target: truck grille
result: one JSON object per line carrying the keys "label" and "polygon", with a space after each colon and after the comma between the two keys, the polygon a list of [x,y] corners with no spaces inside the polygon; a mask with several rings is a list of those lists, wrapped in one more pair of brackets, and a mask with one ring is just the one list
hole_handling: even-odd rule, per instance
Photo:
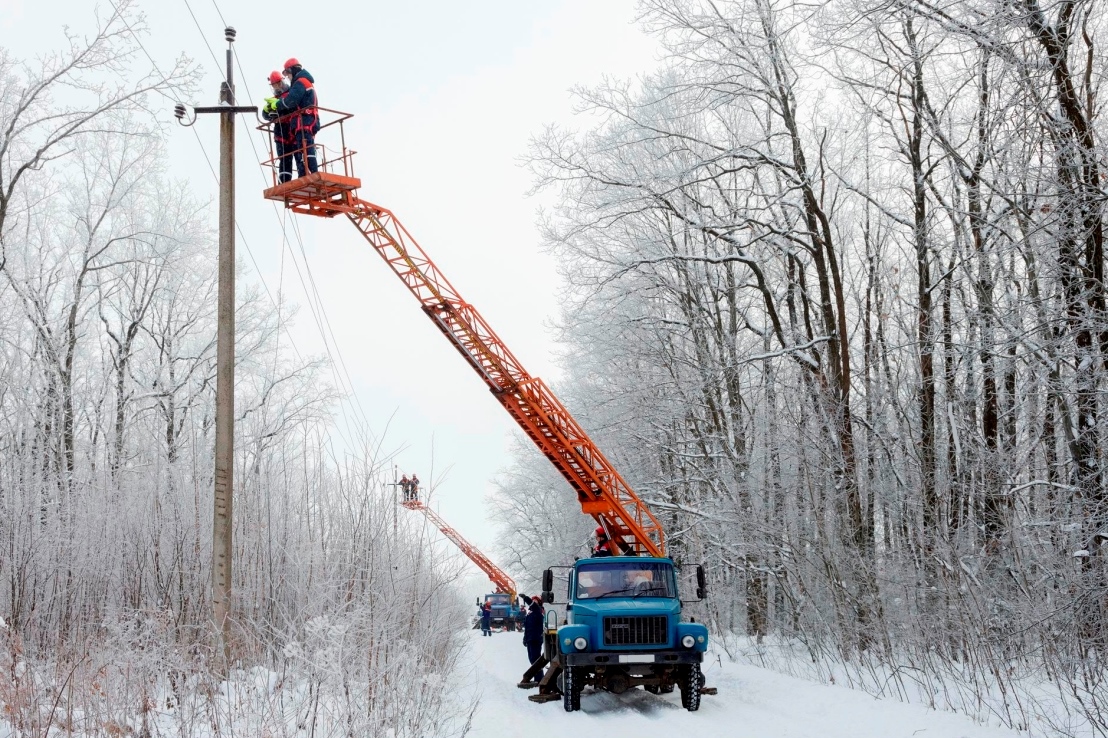
{"label": "truck grille", "polygon": [[664,645],[667,641],[667,617],[663,616],[655,616],[605,617],[603,621],[604,641],[605,646],[640,645]]}

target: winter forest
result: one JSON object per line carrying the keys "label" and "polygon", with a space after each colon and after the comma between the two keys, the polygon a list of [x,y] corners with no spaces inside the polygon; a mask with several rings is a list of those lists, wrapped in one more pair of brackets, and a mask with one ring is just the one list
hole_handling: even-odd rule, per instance
{"label": "winter forest", "polygon": [[[574,90],[589,125],[536,131],[526,158],[536,191],[554,195],[557,206],[542,215],[543,242],[561,265],[565,304],[558,337],[564,376],[553,388],[664,524],[671,557],[708,566],[712,596],[699,609],[724,657],[961,713],[1036,735],[1108,736],[1108,311],[1104,248],[1108,159],[1099,105],[1108,19],[1095,1],[641,0],[638,20],[658,43],[659,65],[638,77]],[[326,358],[300,356],[281,335],[272,299],[244,278],[238,291],[234,636],[229,664],[212,642],[210,593],[216,265],[214,208],[165,166],[166,109],[194,92],[193,62],[151,69],[135,4],[105,4],[94,31],[31,59],[0,50],[0,706],[20,736],[64,735],[79,712],[89,735],[158,734],[146,719],[154,701],[175,703],[181,736],[237,723],[241,735],[282,735],[287,719],[321,725],[319,735],[464,736],[471,705],[443,686],[460,679],[468,594],[454,587],[465,564],[428,545],[424,529],[394,515],[386,449],[365,429],[357,463],[331,446],[338,391],[326,380]],[[543,568],[582,554],[594,523],[574,507],[567,485],[521,434],[488,505],[503,534],[497,555],[521,581],[536,582]],[[224,715],[214,695],[230,666],[288,686],[257,714]]]}

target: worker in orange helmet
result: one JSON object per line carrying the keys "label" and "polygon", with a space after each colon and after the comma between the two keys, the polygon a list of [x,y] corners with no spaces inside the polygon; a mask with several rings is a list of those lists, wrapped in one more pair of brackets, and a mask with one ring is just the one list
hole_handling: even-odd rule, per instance
{"label": "worker in orange helmet", "polygon": [[481,617],[480,621],[482,633],[483,636],[491,636],[491,605],[487,600],[481,609]]}
{"label": "worker in orange helmet", "polygon": [[268,81],[271,87],[272,97],[266,99],[266,104],[263,108],[263,116],[272,123],[275,155],[278,161],[278,183],[282,184],[291,181],[292,174],[293,147],[295,138],[288,120],[281,120],[276,108],[277,102],[288,94],[289,86],[281,72],[274,70],[268,77]]}
{"label": "worker in orange helmet", "polygon": [[286,95],[277,101],[275,109],[280,117],[296,113],[288,119],[294,139],[293,150],[299,178],[316,172],[318,168],[314,138],[320,127],[314,78],[299,62],[296,58],[289,58],[284,64],[283,75],[288,78],[289,89]]}
{"label": "worker in orange helmet", "polygon": [[595,531],[597,542],[591,556],[598,557],[613,556],[612,544],[605,530],[602,526],[598,526]]}

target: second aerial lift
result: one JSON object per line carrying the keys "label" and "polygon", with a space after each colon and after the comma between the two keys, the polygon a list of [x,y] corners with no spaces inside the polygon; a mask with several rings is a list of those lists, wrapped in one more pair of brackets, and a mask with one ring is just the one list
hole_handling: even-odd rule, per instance
{"label": "second aerial lift", "polygon": [[508,631],[515,630],[516,619],[519,612],[518,591],[514,580],[505,572],[497,566],[484,554],[462,536],[439,515],[417,498],[399,503],[404,507],[421,513],[435,525],[445,537],[453,543],[475,564],[486,574],[494,586],[494,592],[485,595],[484,599],[490,606],[493,625],[502,625]]}

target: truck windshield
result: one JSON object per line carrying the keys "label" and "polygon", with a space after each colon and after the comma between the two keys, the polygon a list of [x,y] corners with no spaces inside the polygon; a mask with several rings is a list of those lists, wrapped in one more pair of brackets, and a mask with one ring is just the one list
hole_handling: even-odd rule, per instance
{"label": "truck windshield", "polygon": [[671,598],[676,596],[671,565],[658,562],[613,561],[601,563],[580,564],[576,572],[577,581],[576,596],[580,599],[607,597],[652,597]]}
{"label": "truck windshield", "polygon": [[491,604],[489,605],[505,605],[509,604],[509,598],[507,594],[503,595],[488,595],[485,600]]}

